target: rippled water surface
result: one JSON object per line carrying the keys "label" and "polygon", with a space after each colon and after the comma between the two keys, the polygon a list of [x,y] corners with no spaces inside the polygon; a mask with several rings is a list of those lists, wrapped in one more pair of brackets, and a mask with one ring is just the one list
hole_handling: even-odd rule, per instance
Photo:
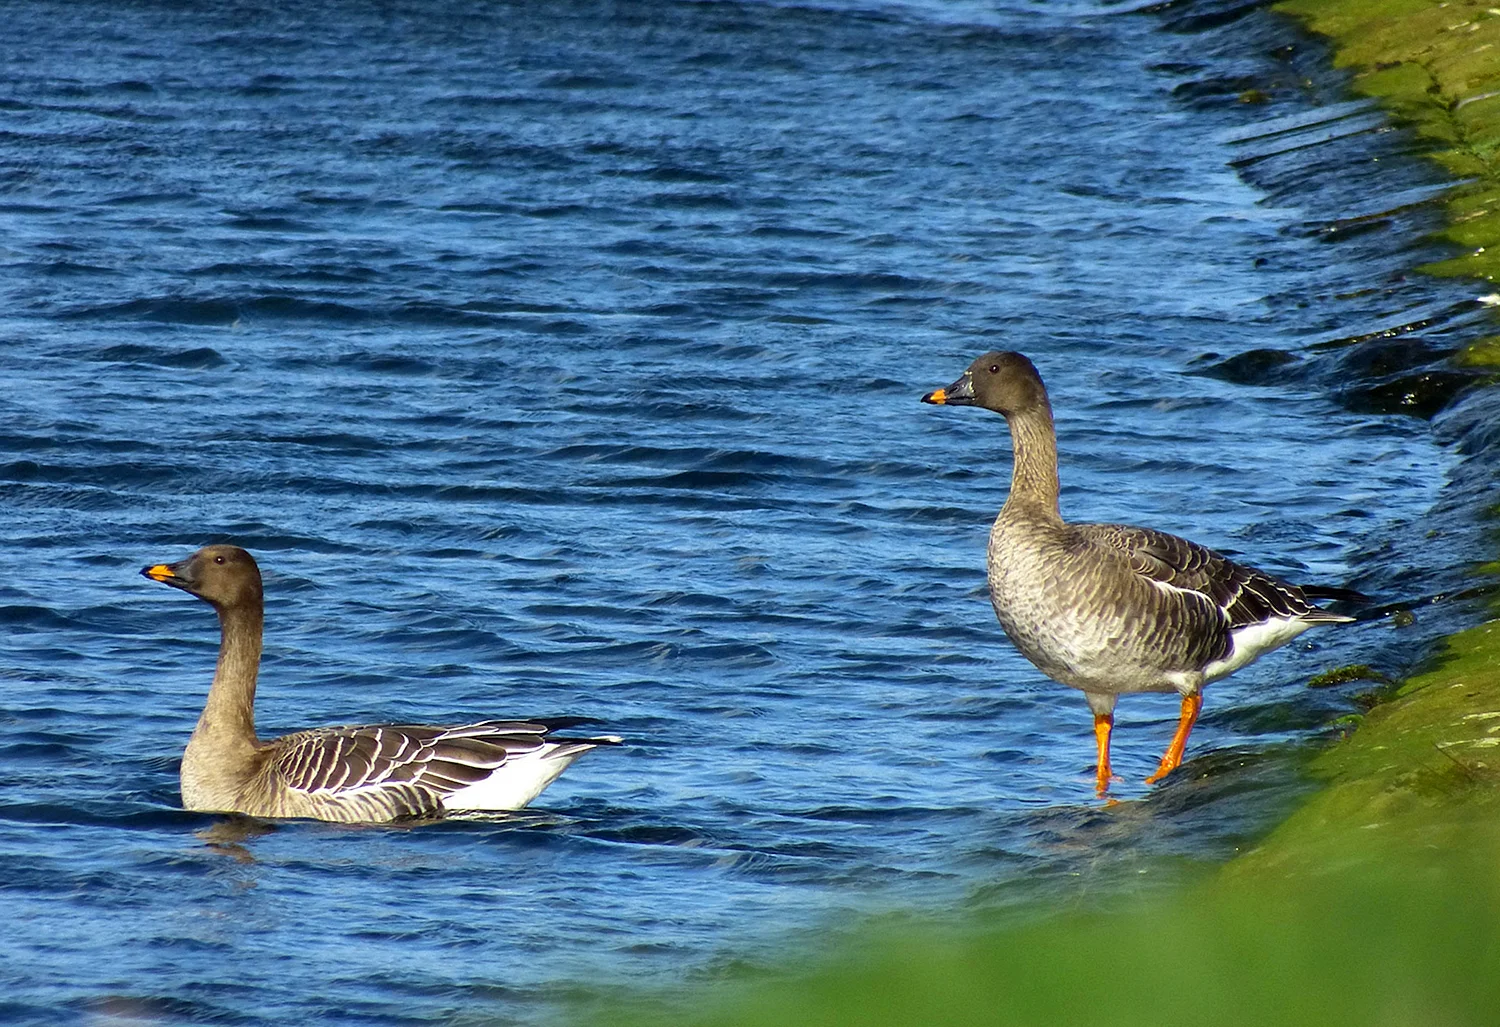
{"label": "rippled water surface", "polygon": [[[1309,675],[1348,662],[1403,668],[1442,618],[1397,636],[1384,621],[1315,634],[1213,688],[1185,771],[1154,792],[1143,786],[1176,720],[1170,696],[1123,701],[1115,741],[1122,805],[1093,801],[1091,720],[1080,696],[1047,682],[1005,643],[983,595],[984,534],[1006,491],[1010,449],[998,416],[917,403],[989,347],[1026,350],[1051,384],[1061,435],[1066,514],[1154,524],[1243,555],[1278,573],[1390,594],[1443,588],[1460,541],[1419,526],[1453,464],[1427,416],[1457,387],[1428,368],[1466,328],[1463,288],[1404,278],[1435,179],[1372,114],[1317,77],[1322,56],[1264,12],[1210,4],[1149,11],[1071,4],[438,3],[233,5],[33,3],[9,10],[0,87],[0,782],[0,1019],[268,1023],[539,1019],[570,981],[667,980],[861,909],[1046,894],[1230,851],[1296,795],[1295,744],[1315,736],[1360,687],[1309,691]],[[202,702],[218,639],[211,610],[136,573],[217,539],[250,547],[267,573],[268,641],[258,714],[263,735],[318,723],[585,714],[630,743],[585,757],[522,816],[405,829],[283,824],[258,830],[179,810],[176,762]]]}

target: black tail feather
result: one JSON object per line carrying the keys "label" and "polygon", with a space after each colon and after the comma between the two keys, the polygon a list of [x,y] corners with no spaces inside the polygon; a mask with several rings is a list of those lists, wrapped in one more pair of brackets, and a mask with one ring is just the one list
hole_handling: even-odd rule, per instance
{"label": "black tail feather", "polygon": [[1313,600],[1340,601],[1359,603],[1367,603],[1371,601],[1371,597],[1354,590],[1331,586],[1311,585],[1300,585],[1300,589],[1306,598]]}
{"label": "black tail feather", "polygon": [[[1500,583],[1486,583],[1450,592],[1443,592],[1376,605],[1364,605],[1352,615],[1357,622],[1373,621],[1404,614],[1409,615],[1417,608],[1453,601],[1462,601],[1483,597],[1500,592]],[[1314,600],[1346,601],[1358,604],[1373,604],[1373,598],[1352,590],[1314,585],[1301,587],[1304,597]]]}

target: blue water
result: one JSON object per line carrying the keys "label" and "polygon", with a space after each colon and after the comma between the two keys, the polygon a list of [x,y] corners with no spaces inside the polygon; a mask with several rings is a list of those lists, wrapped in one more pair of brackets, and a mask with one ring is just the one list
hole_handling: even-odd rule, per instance
{"label": "blue water", "polygon": [[[1081,697],[1046,681],[1007,646],[984,599],[983,539],[1008,485],[1008,444],[999,417],[917,403],[989,347],[1029,352],[1050,384],[1060,425],[1066,514],[1174,529],[1293,578],[1354,585],[1390,600],[1452,588],[1473,534],[1463,517],[1431,518],[1461,461],[1436,414],[1461,386],[1435,363],[1475,330],[1468,286],[1413,279],[1440,180],[1374,112],[1348,101],[1317,48],[1262,10],[1207,4],[1137,11],[1102,3],[462,3],[204,5],[40,1],[9,7],[0,53],[0,698],[0,1018],[31,1022],[413,1023],[548,1019],[554,997],[578,982],[671,981],[863,910],[1038,898],[1073,903],[1232,852],[1297,797],[1299,757],[1367,684],[1309,691],[1310,674],[1359,661],[1399,674],[1449,621],[1438,607],[1401,633],[1384,620],[1313,634],[1212,689],[1184,771],[1156,790],[1143,787],[1176,719],[1170,696],[1123,701],[1115,745],[1119,807],[1093,800],[1090,719]],[[267,573],[268,641],[258,714],[263,735],[323,723],[586,714],[630,744],[583,758],[524,815],[405,828],[240,825],[180,811],[175,769],[211,674],[217,635],[211,610],[136,573],[218,539],[250,547]]]}

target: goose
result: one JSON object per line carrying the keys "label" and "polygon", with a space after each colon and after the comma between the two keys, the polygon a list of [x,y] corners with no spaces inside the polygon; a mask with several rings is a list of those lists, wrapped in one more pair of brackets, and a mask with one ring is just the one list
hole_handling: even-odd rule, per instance
{"label": "goose", "polygon": [[1190,734],[1202,710],[1202,687],[1243,667],[1315,626],[1350,622],[1355,619],[1312,605],[1310,599],[1360,599],[1359,594],[1345,589],[1292,585],[1188,540],[1153,529],[1113,524],[1069,523],[1060,514],[1056,435],[1048,394],[1033,362],[1018,352],[989,352],[976,359],[954,383],[921,396],[928,404],[982,407],[1002,414],[1008,422],[1013,450],[1011,490],[990,531],[987,552],[988,589],[997,618],[1012,644],[1046,676],[1082,691],[1093,714],[1097,750],[1096,793],[1103,798],[1111,782],[1110,749],[1114,707],[1121,693],[1174,692],[1181,696],[1180,718],[1172,739],[1148,785],[1161,781],[1181,764]]}
{"label": "goose", "polygon": [[236,813],[265,818],[303,818],[350,823],[436,817],[452,811],[517,810],[536,798],[575,758],[600,745],[621,744],[618,737],[572,738],[553,736],[551,730],[575,725],[579,720],[489,720],[441,726],[395,724],[312,728],[265,741],[257,740],[254,724],[254,700],[262,647],[263,591],[259,567],[250,552],[232,545],[210,545],[175,563],[143,567],[143,576],[187,592],[212,605],[220,618],[221,642],[215,674],[201,715],[183,754],[180,777],[183,806],[190,811]]}

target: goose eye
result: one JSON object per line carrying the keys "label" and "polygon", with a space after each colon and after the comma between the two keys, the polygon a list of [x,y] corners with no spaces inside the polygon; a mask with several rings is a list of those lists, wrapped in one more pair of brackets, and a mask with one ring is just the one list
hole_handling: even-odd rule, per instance
{"label": "goose eye", "polygon": [[999,368],[998,364],[992,364],[989,368],[989,373],[995,374],[999,372]]}
{"label": "goose eye", "polygon": [[214,562],[219,565],[223,565],[225,562],[225,558],[222,556],[217,556],[214,558]]}

